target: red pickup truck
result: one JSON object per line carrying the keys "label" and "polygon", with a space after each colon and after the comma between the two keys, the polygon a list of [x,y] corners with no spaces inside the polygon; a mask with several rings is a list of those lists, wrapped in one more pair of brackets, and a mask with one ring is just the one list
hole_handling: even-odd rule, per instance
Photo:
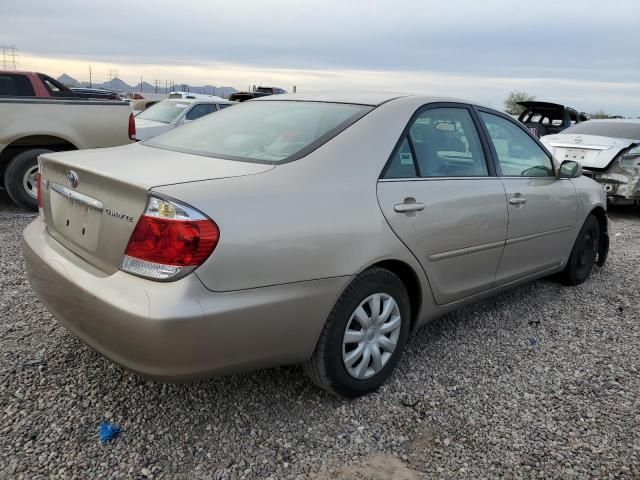
{"label": "red pickup truck", "polygon": [[54,98],[84,98],[108,100],[118,100],[118,93],[101,89],[79,88],[69,88],[52,78],[42,73],[22,71],[6,71],[0,70],[0,96],[19,97]]}
{"label": "red pickup truck", "polygon": [[18,71],[0,71],[0,95],[4,96],[21,97],[67,97],[74,98],[76,96],[70,89],[54,79],[44,74],[32,72]]}

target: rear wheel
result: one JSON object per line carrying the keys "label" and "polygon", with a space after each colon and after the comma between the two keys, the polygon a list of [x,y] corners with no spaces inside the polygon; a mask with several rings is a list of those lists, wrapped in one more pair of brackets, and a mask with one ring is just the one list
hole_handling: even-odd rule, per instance
{"label": "rear wheel", "polygon": [[333,394],[349,397],[355,397],[374,391],[390,376],[401,356],[408,336],[410,324],[410,310],[408,294],[401,280],[394,274],[384,269],[375,267],[365,271],[354,280],[340,297],[329,316],[312,357],[304,366],[306,372],[316,384]]}
{"label": "rear wheel", "polygon": [[560,281],[566,285],[577,285],[583,283],[589,276],[596,261],[598,252],[600,233],[600,226],[597,218],[593,215],[589,215],[585,221],[579,233],[566,266],[559,276]]}
{"label": "rear wheel", "polygon": [[7,167],[4,178],[4,184],[7,191],[12,200],[21,207],[30,210],[37,210],[37,180],[38,166],[37,159],[39,155],[52,152],[51,150],[43,149],[32,149],[21,152],[13,158]]}

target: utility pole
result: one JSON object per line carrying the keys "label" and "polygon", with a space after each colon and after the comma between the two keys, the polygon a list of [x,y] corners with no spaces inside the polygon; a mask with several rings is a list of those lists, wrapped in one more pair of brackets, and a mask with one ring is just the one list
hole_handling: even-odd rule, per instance
{"label": "utility pole", "polygon": [[141,75],[140,82],[140,93],[143,93],[143,80]]}
{"label": "utility pole", "polygon": [[154,80],[154,90],[157,95],[158,91],[159,80]]}
{"label": "utility pole", "polygon": [[2,44],[4,45],[0,45],[0,49],[2,53],[2,70],[17,70],[18,63],[17,58],[20,56],[16,53],[16,49],[15,45],[6,45]]}
{"label": "utility pole", "polygon": [[114,69],[109,69],[109,87],[111,91],[112,89],[112,81],[115,77],[116,80],[118,77],[118,70]]}
{"label": "utility pole", "polygon": [[92,68],[90,64],[89,66],[89,78],[90,88],[92,88]]}

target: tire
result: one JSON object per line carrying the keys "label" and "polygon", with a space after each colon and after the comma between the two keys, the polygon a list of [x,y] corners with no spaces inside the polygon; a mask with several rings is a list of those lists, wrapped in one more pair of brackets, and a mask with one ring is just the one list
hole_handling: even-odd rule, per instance
{"label": "tire", "polygon": [[4,177],[4,185],[10,197],[16,204],[25,209],[37,211],[38,207],[35,194],[37,187],[35,183],[34,167],[37,174],[37,159],[39,155],[52,152],[51,150],[45,149],[31,149],[22,152],[15,156],[10,162],[6,169]]}
{"label": "tire", "polygon": [[559,281],[565,285],[572,286],[582,284],[589,276],[597,259],[600,235],[600,226],[597,218],[593,215],[589,215],[585,221],[580,231],[572,249],[569,259],[565,268],[559,275]]}
{"label": "tire", "polygon": [[[335,395],[353,398],[374,391],[386,381],[395,368],[402,354],[410,330],[410,304],[407,292],[400,278],[391,272],[374,266],[356,277],[340,296],[329,316],[310,360],[304,364],[305,371],[315,384]],[[374,305],[379,305],[378,312],[386,315],[375,322]],[[349,337],[345,334],[349,327]],[[363,320],[368,315],[368,321]]]}

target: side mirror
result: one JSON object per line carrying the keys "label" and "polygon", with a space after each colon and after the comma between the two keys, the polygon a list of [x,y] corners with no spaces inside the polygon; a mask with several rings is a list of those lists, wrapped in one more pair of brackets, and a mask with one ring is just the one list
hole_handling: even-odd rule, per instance
{"label": "side mirror", "polygon": [[566,160],[561,163],[558,173],[558,178],[576,178],[582,176],[583,172],[582,165],[575,161],[570,160]]}

